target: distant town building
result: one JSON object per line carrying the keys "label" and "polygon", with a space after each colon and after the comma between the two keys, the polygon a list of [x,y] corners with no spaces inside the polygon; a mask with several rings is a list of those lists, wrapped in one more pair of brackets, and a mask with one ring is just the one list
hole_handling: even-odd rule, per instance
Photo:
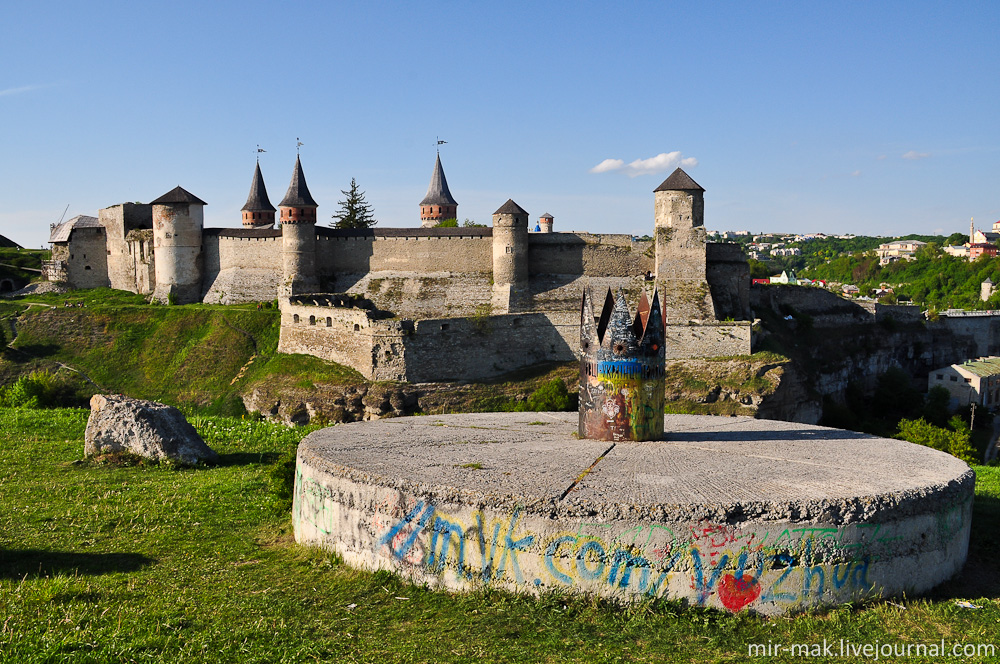
{"label": "distant town building", "polygon": [[995,243],[1000,237],[1000,232],[975,230],[972,234],[971,239],[971,244],[984,243]]}
{"label": "distant town building", "polygon": [[975,403],[991,410],[996,408],[1000,401],[1000,357],[991,356],[977,359],[931,371],[928,377],[928,390],[941,386],[948,390],[951,396],[950,407],[955,408]]}
{"label": "distant town building", "polygon": [[779,248],[777,249],[771,249],[771,256],[799,256],[802,252],[800,248]]}
{"label": "distant town building", "polygon": [[900,240],[880,245],[876,250],[881,266],[902,259],[909,260],[913,260],[916,251],[928,243],[917,240]]}
{"label": "distant town building", "polygon": [[788,271],[783,271],[780,276],[772,277],[770,279],[770,283],[775,284],[782,284],[797,285],[799,282],[793,269]]}
{"label": "distant town building", "polygon": [[969,246],[969,260],[974,261],[982,256],[995,257],[997,256],[997,245],[990,243],[985,242],[981,243],[974,243]]}
{"label": "distant town building", "polygon": [[954,257],[968,259],[970,252],[968,243],[963,245],[956,245],[943,247],[942,251]]}
{"label": "distant town building", "polygon": [[994,289],[993,283],[991,279],[987,277],[988,278],[981,283],[981,292],[980,297],[981,301],[985,301],[989,300],[993,293]]}
{"label": "distant town building", "polygon": [[842,288],[843,293],[847,295],[854,295],[859,294],[860,290],[858,286],[851,284],[844,284]]}

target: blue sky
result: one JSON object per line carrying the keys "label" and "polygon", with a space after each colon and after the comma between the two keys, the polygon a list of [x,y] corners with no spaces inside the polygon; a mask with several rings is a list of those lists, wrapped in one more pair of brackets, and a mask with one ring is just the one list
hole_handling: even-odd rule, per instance
{"label": "blue sky", "polygon": [[303,166],[323,224],[355,176],[383,226],[419,226],[418,204],[431,177],[436,137],[460,216],[488,224],[492,212],[511,197],[536,218],[546,211],[555,216],[556,229],[645,234],[652,230],[653,189],[681,162],[706,191],[706,226],[710,229],[878,234],[967,232],[970,216],[983,228],[1000,219],[1000,38],[1000,2],[794,2],[466,3],[40,2],[3,4],[0,17],[0,233],[27,246],[41,246],[68,203],[67,217],[126,201],[148,202],[179,184],[206,201],[206,226],[239,226],[259,143],[262,168],[272,202],[278,203],[288,185],[299,137]]}

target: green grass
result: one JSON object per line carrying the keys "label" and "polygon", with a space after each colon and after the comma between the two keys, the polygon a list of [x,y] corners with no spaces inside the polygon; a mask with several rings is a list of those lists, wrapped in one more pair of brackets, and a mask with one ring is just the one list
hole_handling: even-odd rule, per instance
{"label": "green grass", "polygon": [[[301,382],[310,389],[317,381],[337,384],[362,382],[364,377],[352,370],[314,357],[276,354],[280,315],[276,308],[257,309],[255,304],[227,306],[198,304],[177,306],[149,305],[141,295],[108,289],[93,289],[41,295],[14,301],[0,301],[0,320],[18,315],[18,336],[13,348],[0,355],[0,384],[12,382],[18,375],[39,369],[58,371],[75,382],[83,400],[95,392],[119,392],[209,414],[238,415],[244,413],[241,395],[252,390],[255,385],[287,380]],[[60,363],[80,371],[74,375],[58,367]]]}
{"label": "green grass", "polygon": [[[87,411],[67,410],[0,412],[0,662],[566,662],[743,662],[750,642],[815,643],[823,639],[889,643],[949,641],[995,643],[1000,612],[1000,567],[995,556],[1000,530],[1000,469],[980,467],[969,564],[965,576],[944,586],[933,598],[880,602],[776,619],[690,608],[660,600],[624,607],[589,598],[546,595],[536,599],[487,590],[462,596],[407,584],[390,574],[353,571],[334,556],[292,543],[289,514],[270,493],[270,473],[305,431],[256,421],[198,416],[191,420],[222,458],[221,465],[198,469],[80,464]],[[969,611],[956,606],[955,599],[965,599],[984,608]],[[804,662],[788,655],[763,661]]]}

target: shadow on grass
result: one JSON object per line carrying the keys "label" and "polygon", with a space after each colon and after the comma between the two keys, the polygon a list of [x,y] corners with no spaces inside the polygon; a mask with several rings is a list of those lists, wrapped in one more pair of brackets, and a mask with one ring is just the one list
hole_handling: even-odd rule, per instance
{"label": "shadow on grass", "polygon": [[45,344],[37,343],[35,344],[25,344],[11,349],[16,351],[35,358],[44,358],[55,354],[61,348],[57,345],[53,344]]}
{"label": "shadow on grass", "polygon": [[974,502],[968,558],[961,572],[952,579],[932,591],[929,596],[933,599],[976,598],[1000,598],[1000,560],[995,553],[1000,547],[1000,499],[989,496],[977,495]]}
{"label": "shadow on grass", "polygon": [[144,555],[132,553],[81,553],[27,549],[23,550],[14,550],[0,549],[0,579],[51,576],[57,574],[80,575],[98,575],[112,573],[137,571],[156,561]]}
{"label": "shadow on grass", "polygon": [[218,460],[213,465],[225,467],[234,466],[257,465],[269,465],[277,462],[281,455],[275,452],[266,452],[262,453],[242,453],[220,454]]}

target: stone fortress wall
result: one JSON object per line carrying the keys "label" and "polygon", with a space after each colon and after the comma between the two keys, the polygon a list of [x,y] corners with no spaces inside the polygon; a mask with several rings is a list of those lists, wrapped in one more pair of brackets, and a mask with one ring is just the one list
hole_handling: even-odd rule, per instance
{"label": "stone fortress wall", "polygon": [[702,189],[679,169],[656,191],[655,239],[642,241],[629,235],[568,232],[528,233],[528,214],[510,199],[495,215],[489,228],[382,228],[343,230],[315,226],[316,211],[297,162],[293,183],[298,203],[281,207],[281,227],[201,228],[203,202],[179,187],[148,205],[124,204],[101,210],[99,229],[74,229],[67,246],[101,258],[84,274],[70,262],[69,283],[80,288],[106,285],[176,302],[241,303],[278,299],[282,312],[279,352],[311,354],[353,367],[371,380],[480,380],[539,362],[575,360],[582,291],[589,286],[599,299],[607,289],[624,289],[631,301],[657,286],[668,312],[669,359],[750,353],[749,267],[738,246],[707,244],[704,235]]}

